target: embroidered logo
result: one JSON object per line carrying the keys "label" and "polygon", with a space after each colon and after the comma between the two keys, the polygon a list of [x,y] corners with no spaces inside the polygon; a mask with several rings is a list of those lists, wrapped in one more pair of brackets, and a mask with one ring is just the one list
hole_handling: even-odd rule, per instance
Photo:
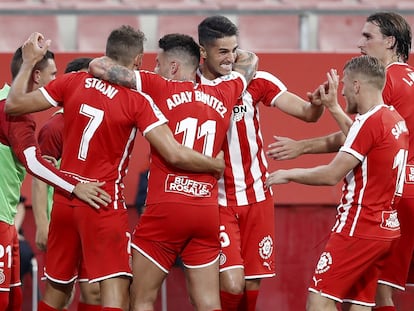
{"label": "embroidered logo", "polygon": [[319,262],[318,260],[317,266],[315,270],[315,274],[321,274],[329,270],[332,263],[332,258],[329,252],[323,252],[320,257]]}
{"label": "embroidered logo", "polygon": [[269,235],[265,237],[264,237],[259,244],[259,253],[261,257],[261,258],[265,259],[265,260],[270,258],[273,252],[273,243],[272,239]]}
{"label": "embroidered logo", "polygon": [[5,277],[4,270],[1,269],[0,272],[0,284],[3,284],[5,281]]}
{"label": "embroidered logo", "polygon": [[220,251],[219,264],[220,266],[224,265],[226,262],[227,258],[225,254],[221,252]]}

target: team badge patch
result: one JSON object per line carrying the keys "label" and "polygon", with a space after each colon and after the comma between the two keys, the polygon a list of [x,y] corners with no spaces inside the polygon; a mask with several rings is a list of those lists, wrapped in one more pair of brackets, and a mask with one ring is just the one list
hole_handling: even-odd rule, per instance
{"label": "team badge patch", "polygon": [[319,262],[318,260],[317,266],[315,270],[315,274],[321,274],[329,270],[332,263],[332,258],[329,252],[323,252],[320,257]]}
{"label": "team badge patch", "polygon": [[0,284],[3,284],[4,283],[6,278],[4,273],[3,270],[0,270]]}
{"label": "team badge patch", "polygon": [[267,236],[263,238],[259,244],[259,253],[261,257],[262,258],[266,260],[270,258],[273,252],[273,241],[271,237],[269,236]]}
{"label": "team badge patch", "polygon": [[219,261],[219,265],[221,266],[225,264],[227,259],[225,254],[221,252],[220,254]]}

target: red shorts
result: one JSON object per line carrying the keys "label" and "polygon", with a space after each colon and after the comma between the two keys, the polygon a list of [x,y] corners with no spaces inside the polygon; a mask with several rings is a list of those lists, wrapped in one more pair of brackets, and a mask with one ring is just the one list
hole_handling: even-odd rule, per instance
{"label": "red shorts", "polygon": [[46,260],[45,274],[50,280],[60,283],[69,283],[77,278],[80,261],[83,260],[87,270],[87,277],[91,282],[99,281],[116,276],[132,276],[131,265],[130,238],[127,209],[117,209],[102,207],[98,210],[88,206],[72,206],[55,203],[51,215],[51,220],[49,228],[48,247],[46,254]]}
{"label": "red shorts", "polygon": [[260,202],[249,205],[230,207],[220,206],[220,220],[221,224],[220,229],[221,254],[220,259],[220,272],[230,269],[239,268],[244,268],[245,278],[251,279],[271,277],[275,275],[275,254],[274,247],[275,235],[274,212],[274,204],[271,198]]}
{"label": "red shorts", "polygon": [[310,284],[309,291],[319,293],[323,296],[339,302],[349,302],[365,306],[375,306],[375,296],[378,278],[380,271],[384,265],[384,261],[394,242],[395,241],[387,241],[363,239],[332,233],[328,241],[324,251],[321,255]]}
{"label": "red shorts", "polygon": [[11,225],[7,223],[0,221],[0,255],[3,257],[0,257],[0,292],[10,291],[10,287],[15,287],[21,285],[20,274],[20,265],[19,244],[18,237],[15,225]]}
{"label": "red shorts", "polygon": [[413,273],[411,273],[410,281],[406,279],[409,273],[410,265],[412,265],[412,259],[414,248],[414,198],[401,198],[401,199],[397,206],[398,218],[400,222],[401,238],[396,242],[396,246],[391,253],[390,253],[382,270],[378,282],[404,291],[406,283],[414,283]]}
{"label": "red shorts", "polygon": [[147,206],[136,227],[133,234],[132,247],[148,258],[162,270],[167,273],[173,265],[177,256],[180,255],[183,263],[187,268],[196,268],[214,263],[218,258],[220,249],[219,236],[219,214],[217,205],[200,205],[162,203],[158,204],[152,204]]}

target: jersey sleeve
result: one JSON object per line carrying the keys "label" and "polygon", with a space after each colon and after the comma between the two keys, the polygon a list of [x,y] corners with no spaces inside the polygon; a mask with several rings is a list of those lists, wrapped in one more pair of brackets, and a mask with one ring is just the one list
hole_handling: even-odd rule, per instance
{"label": "jersey sleeve", "polygon": [[57,169],[50,163],[42,158],[38,144],[35,137],[35,123],[33,119],[30,115],[22,115],[24,116],[13,117],[9,117],[9,127],[8,131],[9,135],[9,143],[19,161],[23,164],[28,172],[47,183],[64,191],[69,196],[73,191],[77,182],[76,180],[64,174]]}
{"label": "jersey sleeve", "polygon": [[357,117],[353,123],[349,131],[346,139],[344,145],[340,149],[340,151],[346,152],[351,154],[355,157],[362,162],[364,158],[368,153],[371,148],[377,143],[378,139],[382,134],[382,128],[378,128],[378,126],[372,126],[373,122],[373,118],[364,119],[360,119]]}
{"label": "jersey sleeve", "polygon": [[136,84],[136,89],[143,92],[148,94],[151,96],[153,96],[158,93],[159,89],[161,88],[163,84],[167,85],[168,84],[168,80],[157,74],[153,72],[142,70],[138,70],[140,71],[135,71],[137,86]]}
{"label": "jersey sleeve", "polygon": [[[249,91],[252,94],[253,98],[258,98],[257,102],[261,101],[265,106],[273,106],[277,98],[287,91],[287,88],[283,82],[273,75],[267,72],[262,71],[258,71],[253,79],[252,83],[250,84]],[[255,83],[259,81],[261,83]]]}
{"label": "jersey sleeve", "polygon": [[63,106],[64,99],[64,95],[67,90],[70,83],[71,79],[77,75],[73,73],[69,73],[58,77],[55,79],[49,82],[46,86],[39,88],[40,91],[46,99],[51,105],[56,107],[59,106]]}
{"label": "jersey sleeve", "polygon": [[51,156],[58,160],[60,159],[62,154],[63,138],[62,139],[63,133],[64,119],[62,113],[57,113],[48,120],[40,130],[38,137],[38,141],[40,148],[41,154]]}

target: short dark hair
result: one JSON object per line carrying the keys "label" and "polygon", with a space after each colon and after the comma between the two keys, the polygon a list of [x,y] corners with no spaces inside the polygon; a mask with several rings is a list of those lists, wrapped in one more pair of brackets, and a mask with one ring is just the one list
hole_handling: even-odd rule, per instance
{"label": "short dark hair", "polygon": [[86,57],[80,57],[74,59],[68,63],[65,69],[65,73],[74,72],[72,71],[88,70],[89,64],[92,60],[92,58]]}
{"label": "short dark hair", "polygon": [[133,58],[135,58],[138,54],[143,53],[143,44],[145,40],[145,36],[143,32],[139,30],[136,30],[132,27],[128,25],[123,25],[118,28],[113,30],[110,34],[107,40],[106,49],[106,56],[119,62],[120,64],[125,65],[129,64]]}
{"label": "short dark hair", "polygon": [[217,15],[215,16],[211,16],[204,19],[198,26],[198,38],[200,46],[205,46],[210,44],[216,40],[226,37],[234,36],[238,36],[238,30],[237,26],[226,17],[221,15]]}
{"label": "short dark hair", "polygon": [[369,16],[366,21],[378,26],[383,36],[393,36],[395,39],[395,45],[392,47],[397,49],[396,50],[397,55],[401,57],[404,62],[408,61],[411,48],[412,35],[411,28],[409,24],[402,16],[397,13],[393,12],[378,12]]}
{"label": "short dark hair", "polygon": [[184,34],[172,33],[174,34],[168,34],[159,39],[159,48],[163,50],[164,52],[169,53],[173,53],[179,56],[183,56],[182,58],[188,61],[188,63],[196,68],[199,66],[200,58],[200,49],[198,44],[194,40],[191,36]]}
{"label": "short dark hair", "polygon": [[[19,47],[15,52],[12,58],[11,64],[10,66],[12,77],[13,80],[17,75],[20,69],[23,62],[22,51],[22,47]],[[36,63],[33,69],[33,71],[38,70],[42,70],[47,67],[49,58],[50,59],[54,59],[54,53],[48,50],[40,61]]]}

